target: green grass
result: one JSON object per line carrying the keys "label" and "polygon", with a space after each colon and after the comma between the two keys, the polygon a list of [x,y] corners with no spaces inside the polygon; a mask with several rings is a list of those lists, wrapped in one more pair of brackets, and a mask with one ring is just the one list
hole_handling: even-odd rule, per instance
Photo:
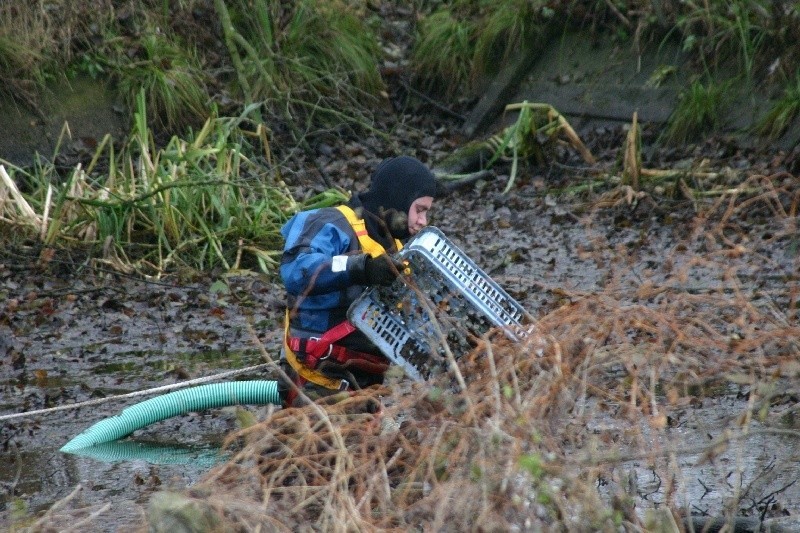
{"label": "green grass", "polygon": [[[372,3],[348,0],[282,2],[277,0],[183,0],[179,2],[104,0],[81,2],[54,0],[46,2],[9,2],[0,4],[0,74],[5,79],[0,90],[35,108],[40,88],[66,71],[84,73],[100,78],[113,75],[131,117],[139,89],[146,88],[151,126],[176,132],[190,124],[197,128],[211,112],[208,103],[212,91],[233,115],[237,106],[249,106],[256,121],[285,123],[298,143],[312,132],[335,127],[372,128],[373,114],[385,89],[379,70],[383,54],[377,33],[383,28],[380,10]],[[517,58],[526,45],[545,34],[580,27],[590,39],[599,33],[627,36],[638,43],[676,37],[682,41],[696,71],[718,76],[721,68],[735,68],[742,80],[767,84],[782,77],[766,75],[773,64],[783,76],[791,77],[800,65],[796,44],[800,37],[800,11],[779,9],[769,0],[689,0],[669,5],[641,0],[584,3],[535,0],[440,0],[409,2],[411,28],[417,30],[409,69],[422,90],[449,98],[475,97],[477,90],[507,62]]]}
{"label": "green grass", "polygon": [[429,92],[450,97],[476,90],[482,78],[496,74],[505,61],[516,57],[541,31],[542,25],[553,13],[543,1],[501,0],[490,3],[480,3],[458,0],[444,3],[421,21],[411,55],[412,67],[419,83]]}
{"label": "green grass", "polygon": [[470,20],[459,20],[449,9],[443,9],[422,20],[419,29],[419,36],[413,49],[411,58],[416,78],[424,89],[432,93],[453,96],[465,87],[470,85],[473,60],[476,48],[474,36],[476,29],[475,24]]}
{"label": "green grass", "polygon": [[800,70],[798,70],[794,79],[787,84],[782,96],[773,103],[770,108],[761,120],[756,124],[756,132],[761,135],[773,140],[779,138],[787,129],[790,125],[800,114]]}
{"label": "green grass", "polygon": [[681,30],[685,49],[694,52],[707,68],[722,64],[731,59],[738,61],[740,71],[746,80],[751,81],[759,62],[763,64],[770,57],[764,57],[767,42],[776,38],[778,28],[774,27],[778,15],[771,12],[771,3],[764,0],[737,0],[731,1],[709,0],[702,2],[687,1],[676,16],[675,25]]}
{"label": "green grass", "polygon": [[544,1],[514,0],[500,0],[493,4],[492,8],[483,19],[476,39],[475,62],[474,68],[476,72],[493,74],[499,70],[499,66],[523,52],[527,53],[528,45],[534,42],[537,35],[541,33],[543,24],[547,22],[551,12]]}
{"label": "green grass", "polygon": [[140,88],[147,92],[151,125],[174,134],[189,125],[197,127],[209,116],[210,86],[226,105],[260,103],[262,109],[250,108],[257,120],[279,119],[290,124],[299,139],[309,131],[341,124],[371,128],[373,112],[385,88],[378,68],[383,52],[368,21],[363,3],[343,0],[282,2],[274,0],[183,0],[179,2],[98,0],[83,3],[55,0],[46,3],[38,2],[0,5],[0,74],[5,75],[1,90],[33,103],[45,81],[55,79],[65,72],[113,79],[131,118]]}
{"label": "green grass", "polygon": [[[214,4],[223,26],[224,37],[245,102],[263,101],[268,110],[282,117],[299,130],[298,118],[306,128],[313,123],[336,124],[365,124],[370,119],[361,115],[384,88],[378,68],[380,52],[375,35],[347,3],[335,1],[321,3],[310,0],[302,0],[288,4],[265,0],[223,2],[215,0]],[[341,112],[343,108],[354,110],[356,114]]]}
{"label": "green grass", "polygon": [[[794,73],[800,65],[800,55],[795,44],[800,38],[800,11],[779,9],[775,3],[767,0],[689,0],[666,6],[661,2],[638,1],[577,3],[564,0],[555,2],[500,0],[493,2],[471,2],[464,0],[444,0],[440,2],[422,2],[419,8],[423,13],[412,55],[412,67],[420,86],[431,94],[448,98],[479,96],[480,80],[492,77],[537,38],[545,39],[548,34],[575,29],[585,32],[588,40],[602,34],[612,36],[627,35],[632,45],[676,39],[680,40],[688,57],[689,74],[744,81],[751,87],[773,83],[767,74],[776,68],[783,73]],[[677,117],[672,136],[683,137],[679,130],[687,126],[686,131],[712,127],[715,120],[710,114],[702,113],[698,119]],[[701,87],[693,87],[688,100],[703,99]],[[715,93],[707,82],[707,98]]]}
{"label": "green grass", "polygon": [[151,30],[140,38],[134,54],[127,48],[119,50],[114,66],[114,72],[118,82],[118,89],[128,108],[133,109],[138,95],[143,91],[146,96],[147,110],[154,126],[173,132],[184,126],[201,124],[210,114],[209,104],[211,97],[207,89],[207,75],[195,52],[168,35]]}
{"label": "green grass", "polygon": [[[30,238],[40,238],[44,245],[57,247],[81,242],[96,250],[96,259],[119,270],[156,277],[177,269],[199,270],[253,268],[272,273],[277,266],[282,248],[281,225],[299,209],[332,205],[345,199],[345,195],[335,190],[329,190],[302,203],[295,201],[270,160],[266,132],[262,127],[252,133],[240,128],[241,118],[210,118],[200,130],[183,139],[175,136],[163,148],[156,147],[147,119],[145,97],[140,94],[130,141],[119,154],[115,154],[113,144],[104,140],[87,170],[76,168],[63,183],[57,186],[55,167],[45,164],[27,170],[14,167],[15,181],[27,183],[26,201],[47,225],[31,229],[23,215],[11,223]],[[109,171],[101,175],[92,173],[95,161],[108,158]],[[265,150],[264,155],[257,153],[258,144]]]}
{"label": "green grass", "polygon": [[716,130],[720,125],[720,115],[723,108],[725,95],[730,84],[716,82],[712,80],[704,83],[700,80],[695,80],[687,89],[679,95],[678,105],[670,116],[668,125],[661,139],[668,143],[679,144],[694,141],[704,134]]}

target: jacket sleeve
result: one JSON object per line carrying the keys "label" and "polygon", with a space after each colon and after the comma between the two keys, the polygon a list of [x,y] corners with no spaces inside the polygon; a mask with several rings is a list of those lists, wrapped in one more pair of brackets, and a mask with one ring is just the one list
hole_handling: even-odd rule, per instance
{"label": "jacket sleeve", "polygon": [[352,284],[347,271],[332,272],[333,256],[348,254],[354,239],[342,226],[341,222],[322,209],[311,213],[300,213],[290,220],[282,230],[285,243],[280,269],[280,273],[287,292],[295,296],[323,294],[341,290]]}

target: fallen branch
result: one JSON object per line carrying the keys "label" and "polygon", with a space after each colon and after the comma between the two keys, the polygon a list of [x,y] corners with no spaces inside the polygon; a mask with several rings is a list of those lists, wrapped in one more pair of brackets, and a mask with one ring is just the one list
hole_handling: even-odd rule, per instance
{"label": "fallen branch", "polygon": [[489,170],[482,170],[475,172],[464,174],[437,174],[435,168],[434,170],[439,187],[444,193],[449,193],[459,188],[476,182],[476,181],[490,177],[493,173]]}

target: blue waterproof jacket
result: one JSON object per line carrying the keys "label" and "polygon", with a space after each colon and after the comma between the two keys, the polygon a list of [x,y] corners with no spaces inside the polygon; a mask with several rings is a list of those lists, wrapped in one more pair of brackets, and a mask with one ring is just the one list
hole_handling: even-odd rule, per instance
{"label": "blue waterproof jacket", "polygon": [[348,271],[332,272],[331,263],[334,256],[360,253],[360,245],[355,232],[343,214],[335,208],[323,208],[297,213],[280,230],[286,242],[280,268],[280,273],[287,292],[287,305],[290,312],[290,327],[293,336],[307,337],[322,333],[346,319],[346,313],[351,303],[365,290],[364,286],[351,284]]}

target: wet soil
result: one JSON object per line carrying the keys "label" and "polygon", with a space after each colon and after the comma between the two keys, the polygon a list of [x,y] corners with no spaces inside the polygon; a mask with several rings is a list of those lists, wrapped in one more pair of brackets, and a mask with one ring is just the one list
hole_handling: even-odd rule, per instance
{"label": "wet soil", "polygon": [[[736,221],[742,231],[728,244],[706,238],[707,221],[698,215],[697,206],[666,183],[629,196],[613,184],[578,194],[563,193],[565,188],[588,187],[599,169],[617,169],[626,133],[623,125],[594,121],[578,132],[600,162],[591,170],[569,148],[558,148],[543,165],[523,166],[510,193],[502,194],[509,172],[508,162],[497,166],[491,179],[459,189],[436,202],[432,222],[537,318],[588,295],[603,292],[621,304],[655,305],[640,296],[642,287],[675,283],[674,272],[686,268],[680,289],[693,294],[721,288],[723,272],[735,271],[740,284],[737,289],[764,305],[774,306],[792,327],[800,321],[795,307],[800,263],[797,238],[783,238],[797,219],[759,214]],[[279,353],[282,291],[278,281],[256,273],[172,274],[158,281],[137,280],[106,269],[75,251],[45,251],[33,244],[0,249],[0,415],[53,407],[141,390],[255,365]],[[114,512],[93,523],[91,530],[136,530],[142,523],[143,507],[156,490],[185,487],[205,474],[225,436],[246,418],[234,407],[175,417],[133,433],[139,457],[118,461],[64,454],[57,449],[93,423],[113,415],[144,397],[1,422],[0,438],[0,524],[24,524],[80,486],[84,488],[76,500],[80,505],[112,504]],[[451,114],[420,101],[411,115],[402,84],[394,84],[382,130],[392,132],[392,145],[379,138],[320,137],[312,140],[313,153],[295,156],[283,171],[298,199],[327,187],[317,168],[336,184],[355,191],[364,187],[370,172],[384,156],[409,152],[432,164],[463,143],[455,116],[464,114],[469,102],[460,102]],[[687,508],[716,515],[731,497],[750,486],[756,516],[768,505],[774,514],[800,515],[800,487],[791,480],[797,479],[797,436],[757,432],[728,449],[718,462],[697,464],[701,451],[678,456],[673,466],[680,474]],[[655,148],[657,129],[645,124],[642,142],[644,167],[727,169],[743,174],[786,175],[797,191],[798,154],[769,147],[757,149],[723,136],[688,146]],[[748,384],[725,383],[696,393],[696,402],[673,413],[674,423],[665,436],[644,435],[646,446],[662,437],[696,451],[721,436],[729,418],[748,408]],[[633,458],[618,465],[619,477],[599,482],[601,492],[626,476],[643,509],[663,503],[663,488],[647,461]],[[625,435],[625,420],[609,410],[583,430],[588,435]],[[776,383],[785,391],[799,391],[797,369],[779,373]],[[745,464],[741,480],[730,479],[731,464]],[[272,379],[267,372],[251,372],[235,379]],[[243,407],[260,419],[272,407]],[[781,409],[790,409],[799,398],[788,395]],[[727,254],[740,243],[746,252]],[[715,261],[696,261],[711,254]]]}
{"label": "wet soil", "polygon": [[[134,279],[93,267],[84,258],[61,251],[51,255],[33,246],[4,250],[0,262],[0,349],[2,360],[0,414],[41,409],[145,389],[262,363],[262,350],[275,357],[279,350],[282,289],[277,281],[259,274],[171,276],[157,282]],[[466,188],[437,201],[433,222],[537,318],[568,302],[612,287],[620,303],[637,300],[638,290],[645,284],[669,284],[672,271],[661,267],[668,256],[674,270],[690,263],[712,245],[695,230],[699,224],[692,204],[680,199],[646,198],[600,209],[586,197],[548,194],[550,187],[576,181],[575,174],[555,166],[527,168],[510,194],[502,194],[503,176]],[[189,485],[205,473],[225,435],[239,425],[236,409],[226,408],[176,417],[135,432],[131,437],[149,451],[160,450],[160,460],[140,449],[139,457],[119,462],[59,453],[58,448],[91,424],[116,413],[138,400],[112,400],[102,405],[4,421],[0,433],[0,489],[0,521],[5,523],[40,512],[82,485],[81,504],[114,503],[115,513],[99,527],[118,530],[140,522],[141,507],[156,490]],[[745,461],[743,483],[762,482],[758,498],[777,490],[774,505],[791,515],[800,514],[800,488],[791,484],[798,474],[796,436],[754,435],[730,448],[724,462],[697,467],[699,452],[679,458],[687,504],[713,515],[739,487],[726,478],[726,461]],[[750,252],[724,259],[742,281],[741,290],[769,300],[797,326],[798,314],[788,309],[792,291],[798,291],[798,244],[768,238],[796,220],[766,217],[746,221]],[[700,394],[696,404],[676,415],[675,428],[667,437],[696,450],[721,434],[724,420],[748,408],[746,385],[723,384],[712,394]],[[662,501],[651,465],[634,459],[619,465],[620,472],[631,472],[645,507]],[[711,262],[691,268],[683,289],[701,291],[720,285],[720,264]],[[591,434],[625,432],[614,414],[596,420],[586,431]],[[585,132],[599,152],[620,137],[609,138],[597,132]],[[752,168],[768,170],[775,158],[750,162]],[[797,390],[800,382],[794,373],[781,387]],[[252,372],[236,379],[271,379],[265,372]],[[260,418],[270,407],[249,407],[245,408]]]}
{"label": "wet soil", "polygon": [[[2,270],[3,319],[1,328],[3,360],[1,410],[3,414],[51,407],[137,391],[262,363],[251,330],[272,354],[280,330],[272,301],[279,290],[273,283],[246,276],[225,282],[225,293],[215,292],[209,279],[178,284],[136,281],[108,273],[71,275],[65,272],[60,257],[42,269],[32,268],[31,257],[5,255]],[[206,470],[225,434],[237,426],[236,409],[224,409],[184,416],[137,431],[136,442],[147,444],[123,463],[66,455],[57,449],[92,424],[152,395],[40,416],[3,422],[0,438],[4,459],[0,471],[0,481],[3,485],[2,514],[5,522],[18,511],[37,512],[65,496],[78,482],[84,487],[84,501],[113,501],[119,497],[141,503],[153,489],[190,482]],[[112,525],[131,524],[133,508],[124,508]],[[264,374],[244,374],[233,379],[265,379]],[[166,458],[175,443],[182,458]],[[152,461],[176,464],[153,465]]]}

